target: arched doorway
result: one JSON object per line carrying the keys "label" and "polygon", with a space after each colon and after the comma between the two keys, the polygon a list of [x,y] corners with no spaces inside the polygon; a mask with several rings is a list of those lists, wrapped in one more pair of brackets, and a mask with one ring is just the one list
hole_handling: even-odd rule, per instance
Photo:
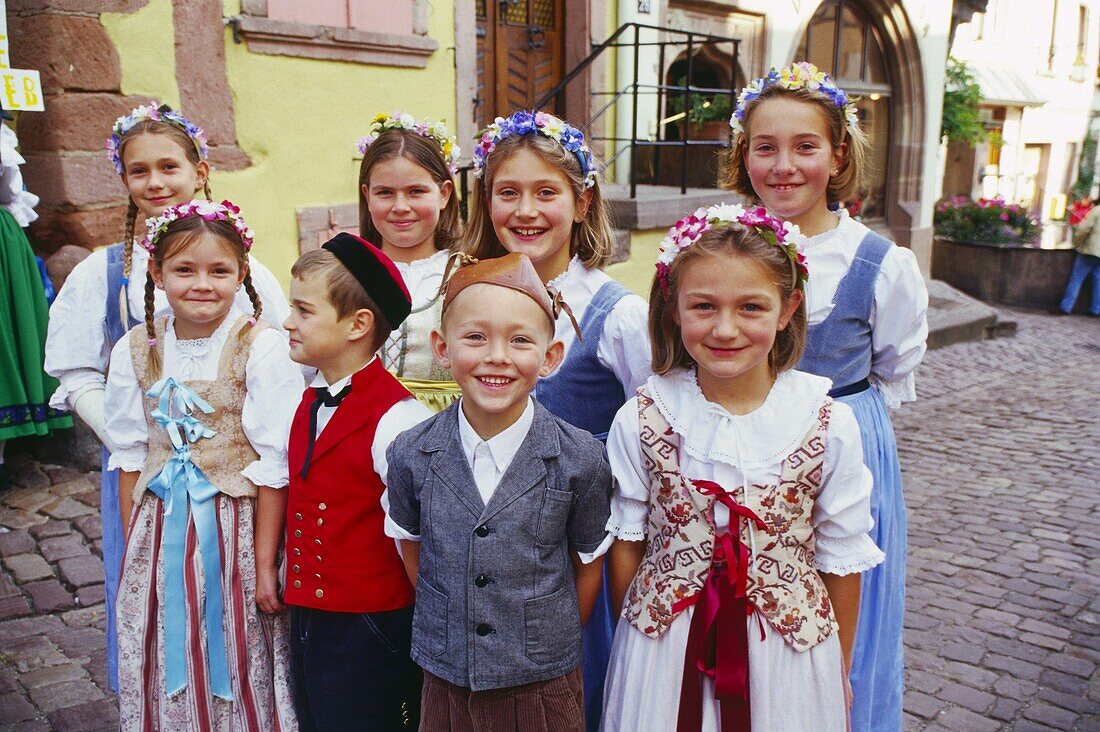
{"label": "arched doorway", "polygon": [[852,0],[828,0],[818,8],[810,22],[796,55],[796,60],[807,60],[831,74],[841,88],[858,98],[857,107],[862,128],[871,142],[870,170],[868,191],[859,202],[848,202],[849,210],[871,221],[888,219],[887,207],[888,183],[890,179],[891,117],[895,112],[894,91],[884,53],[881,34],[860,5]]}

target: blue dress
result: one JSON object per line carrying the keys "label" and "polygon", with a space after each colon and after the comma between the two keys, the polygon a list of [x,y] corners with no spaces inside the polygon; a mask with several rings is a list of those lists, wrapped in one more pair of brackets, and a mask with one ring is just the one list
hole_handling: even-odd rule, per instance
{"label": "blue dress", "polygon": [[[125,544],[123,540],[118,491],[118,470],[108,470],[109,452],[105,447],[102,451],[101,476],[101,511],[103,556],[105,579],[107,625],[108,683],[111,691],[118,692],[118,649],[115,605]],[[121,322],[120,295],[123,291],[123,244],[114,244],[107,248],[106,336],[109,351],[132,328],[139,323],[129,312],[127,325]]]}
{"label": "blue dress", "polygon": [[888,410],[879,391],[868,383],[872,365],[872,333],[870,318],[874,302],[875,284],[884,258],[894,244],[871,231],[866,234],[848,271],[837,286],[833,308],[825,320],[809,327],[805,353],[797,368],[833,379],[834,389],[829,394],[852,407],[861,430],[864,461],[875,480],[870,503],[874,526],[869,535],[886,555],[884,563],[861,575],[862,595],[850,676],[853,693],[851,721],[853,731],[902,729],[902,698],[904,678],[902,633],[904,614],[906,551],[906,514],[896,440]]}
{"label": "blue dress", "polygon": [[[582,338],[574,343],[561,366],[556,373],[539,381],[534,392],[535,399],[559,418],[588,431],[605,443],[616,412],[626,401],[625,389],[614,373],[599,362],[597,352],[606,319],[618,302],[631,291],[614,281],[608,281],[597,291],[582,317],[579,326]],[[601,590],[595,607],[583,631],[583,654],[582,667],[584,679],[585,717],[588,732],[597,732],[600,723],[604,684],[618,611],[611,607],[605,565]]]}

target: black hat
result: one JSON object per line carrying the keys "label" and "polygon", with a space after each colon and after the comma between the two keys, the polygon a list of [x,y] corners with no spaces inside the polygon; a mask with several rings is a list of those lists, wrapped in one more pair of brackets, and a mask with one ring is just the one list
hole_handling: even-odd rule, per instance
{"label": "black hat", "polygon": [[397,328],[411,313],[411,297],[397,266],[377,247],[357,236],[341,232],[324,244],[322,248],[332,252],[353,275],[386,317],[391,328]]}

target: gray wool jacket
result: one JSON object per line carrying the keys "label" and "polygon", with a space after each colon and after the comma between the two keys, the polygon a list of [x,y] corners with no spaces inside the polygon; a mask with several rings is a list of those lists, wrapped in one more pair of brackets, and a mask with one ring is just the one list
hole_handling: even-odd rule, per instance
{"label": "gray wool jacket", "polygon": [[581,627],[570,551],[589,553],[597,549],[606,535],[612,479],[602,444],[588,433],[559,419],[536,402],[533,424],[487,505],[482,500],[460,442],[457,403],[399,436],[388,450],[389,517],[409,533],[420,536],[420,560],[412,634],[412,658],[424,669],[444,680],[476,691],[509,687],[559,677],[574,670],[581,661]]}

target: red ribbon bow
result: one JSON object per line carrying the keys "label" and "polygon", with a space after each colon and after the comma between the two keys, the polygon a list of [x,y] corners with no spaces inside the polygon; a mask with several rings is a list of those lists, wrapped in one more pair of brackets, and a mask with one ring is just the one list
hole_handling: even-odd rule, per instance
{"label": "red ribbon bow", "polygon": [[727,533],[716,537],[711,568],[700,594],[674,605],[674,613],[695,602],[696,607],[689,631],[678,715],[677,732],[696,732],[702,728],[702,684],[700,673],[710,676],[715,680],[715,697],[720,702],[722,729],[726,732],[749,731],[751,727],[749,696],[749,667],[746,617],[755,610],[746,595],[750,550],[740,539],[741,521],[753,521],[763,530],[767,525],[750,509],[737,503],[721,486],[711,481],[693,479],[692,484],[704,495],[713,497],[727,507],[734,518]]}

